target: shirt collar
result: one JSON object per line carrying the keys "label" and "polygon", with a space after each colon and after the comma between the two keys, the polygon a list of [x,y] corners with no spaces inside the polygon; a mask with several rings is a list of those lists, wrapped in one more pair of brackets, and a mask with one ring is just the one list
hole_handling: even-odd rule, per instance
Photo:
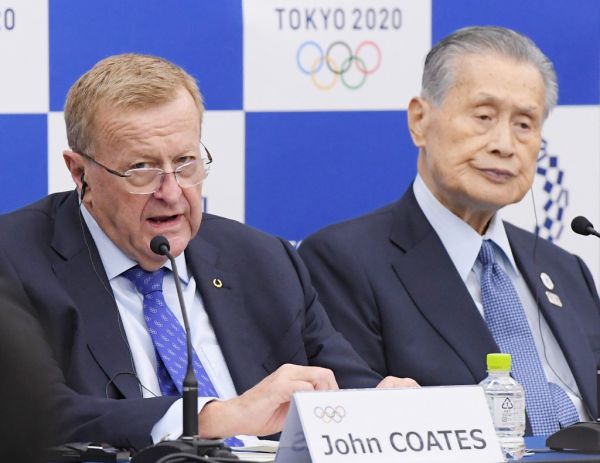
{"label": "shirt collar", "polygon": [[503,253],[502,257],[506,264],[510,266],[517,275],[519,274],[510,246],[504,225],[498,212],[494,215],[484,236],[479,235],[473,228],[441,204],[425,184],[418,173],[413,184],[413,191],[417,202],[422,211],[441,241],[457,270],[462,280],[466,280],[477,259],[484,238],[492,240]]}
{"label": "shirt collar", "polygon": [[[104,232],[84,205],[80,210],[96,246],[109,281],[118,276],[138,263],[126,255]],[[179,274],[180,279],[184,284],[188,283],[189,279],[184,252],[179,255],[175,259]],[[172,271],[171,263],[168,259],[163,266]]]}

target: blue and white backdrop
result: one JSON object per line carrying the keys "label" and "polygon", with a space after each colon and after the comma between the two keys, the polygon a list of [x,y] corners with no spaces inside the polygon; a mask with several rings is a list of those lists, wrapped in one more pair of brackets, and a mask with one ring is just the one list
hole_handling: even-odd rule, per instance
{"label": "blue and white backdrop", "polygon": [[[216,159],[205,189],[207,210],[236,219],[296,242],[326,224],[361,214],[400,197],[415,173],[416,152],[407,133],[405,109],[411,96],[418,93],[423,59],[430,45],[457,28],[475,24],[494,24],[514,28],[532,37],[556,64],[560,87],[559,105],[546,123],[534,190],[540,234],[585,257],[598,282],[600,278],[600,243],[573,235],[568,226],[572,217],[584,213],[595,223],[600,222],[600,1],[594,0],[271,0],[105,0],[93,2],[73,0],[0,0],[0,212],[10,211],[52,192],[73,188],[60,154],[67,147],[62,112],[66,92],[75,79],[100,59],[112,54],[131,51],[161,55],[183,66],[198,79],[208,109],[203,129],[204,140]],[[536,227],[530,194],[521,204],[509,208],[504,216],[530,230]]]}

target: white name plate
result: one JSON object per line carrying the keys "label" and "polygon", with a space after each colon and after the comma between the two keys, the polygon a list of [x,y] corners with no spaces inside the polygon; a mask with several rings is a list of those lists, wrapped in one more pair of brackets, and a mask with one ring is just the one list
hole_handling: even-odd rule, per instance
{"label": "white name plate", "polygon": [[281,438],[275,462],[282,463],[366,462],[373,463],[435,463],[439,462],[482,463],[496,463],[504,461],[496,435],[483,391],[479,386],[450,386],[446,387],[427,387],[412,389],[370,389],[296,393],[292,401]]}

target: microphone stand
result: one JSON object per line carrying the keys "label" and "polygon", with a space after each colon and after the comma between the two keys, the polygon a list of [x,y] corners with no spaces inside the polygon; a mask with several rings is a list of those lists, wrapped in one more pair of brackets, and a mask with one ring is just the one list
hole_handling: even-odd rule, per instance
{"label": "microphone stand", "polygon": [[198,412],[197,408],[198,386],[197,379],[193,370],[192,353],[191,332],[190,328],[180,283],[178,276],[178,271],[175,260],[169,251],[168,245],[164,243],[160,245],[160,249],[170,260],[173,270],[178,298],[180,302],[186,335],[187,359],[187,369],[183,384],[183,432],[181,439],[185,441],[193,441],[198,433]]}
{"label": "microphone stand", "polygon": [[[224,443],[222,439],[211,440],[198,438],[198,412],[197,408],[198,384],[193,368],[192,346],[190,332],[190,328],[180,283],[175,259],[170,253],[170,246],[168,241],[165,237],[158,235],[151,240],[150,247],[156,254],[165,256],[170,260],[172,267],[186,334],[187,354],[187,369],[183,384],[183,435],[175,441],[164,441],[145,448],[133,456],[130,463],[154,463],[160,460],[166,462],[171,460],[179,462],[186,461],[185,455],[190,455],[189,461],[224,462],[240,461]],[[200,461],[197,457],[203,457]]]}

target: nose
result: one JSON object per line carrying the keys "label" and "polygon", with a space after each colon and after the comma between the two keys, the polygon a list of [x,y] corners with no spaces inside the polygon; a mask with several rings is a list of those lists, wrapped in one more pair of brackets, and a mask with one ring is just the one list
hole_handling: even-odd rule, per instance
{"label": "nose", "polygon": [[489,143],[489,149],[492,154],[498,155],[504,157],[508,157],[514,154],[515,144],[514,135],[510,121],[499,121],[494,128],[491,135],[491,139]]}
{"label": "nose", "polygon": [[182,190],[177,181],[174,172],[166,173],[161,177],[161,184],[158,189],[154,192],[154,196],[158,199],[161,199],[167,202],[173,202],[177,200],[182,195]]}

